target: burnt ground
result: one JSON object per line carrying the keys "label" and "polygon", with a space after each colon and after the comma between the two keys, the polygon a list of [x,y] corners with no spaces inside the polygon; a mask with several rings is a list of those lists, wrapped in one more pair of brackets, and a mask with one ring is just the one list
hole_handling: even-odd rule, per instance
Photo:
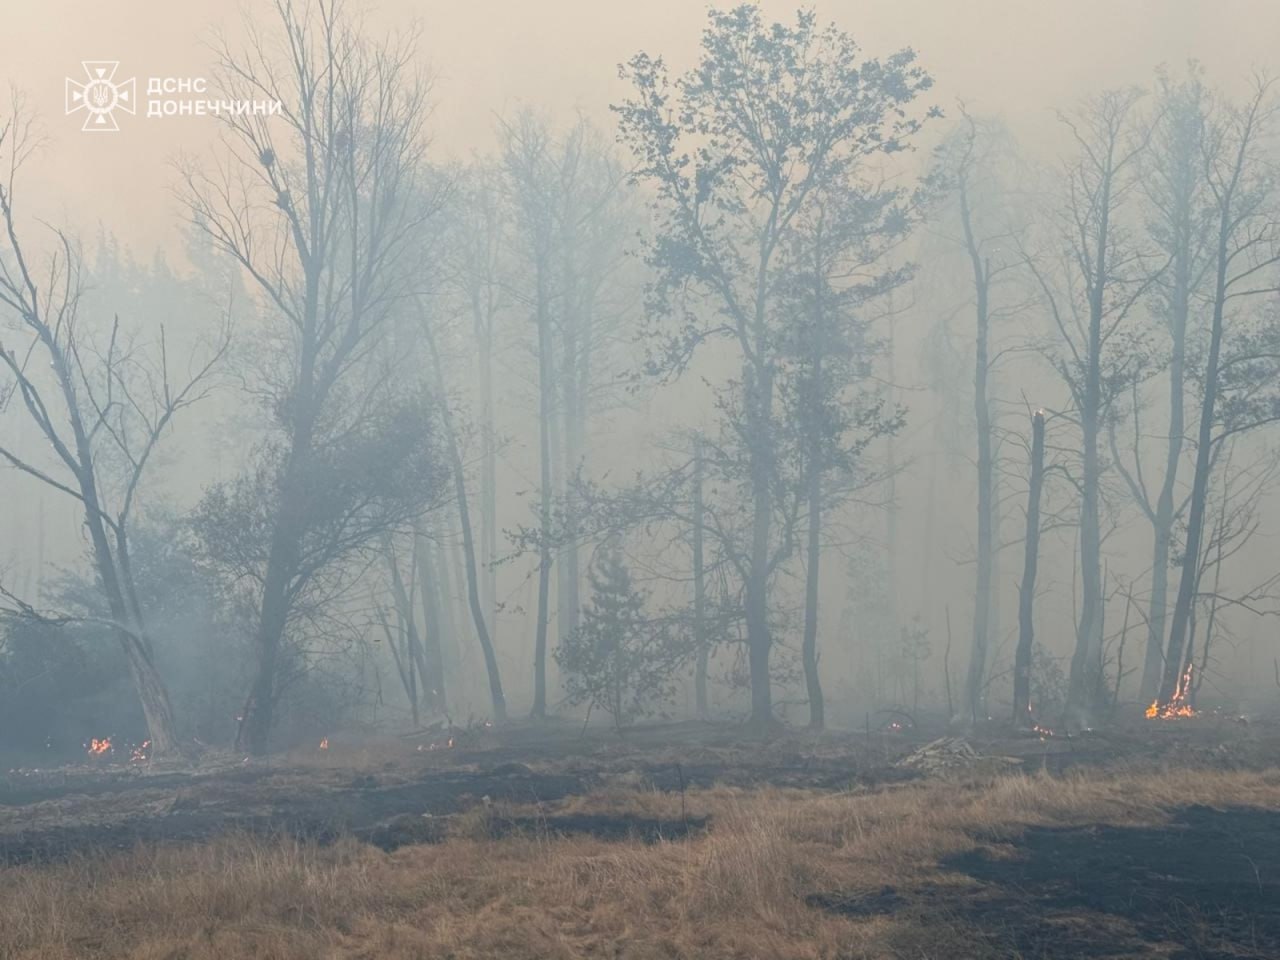
{"label": "burnt ground", "polygon": [[[537,807],[611,786],[671,792],[720,784],[744,787],[767,785],[838,791],[929,775],[894,763],[943,730],[812,734],[783,730],[763,739],[746,740],[740,727],[689,723],[640,727],[625,735],[551,722],[454,731],[452,748],[443,732],[412,738],[331,738],[331,749],[300,751],[263,761],[213,754],[186,768],[112,761],[0,773],[0,865],[46,861],[96,849],[122,849],[143,842],[194,842],[234,830],[326,840],[349,833],[385,849],[442,839],[450,817],[505,803]],[[1240,725],[1227,718],[1207,718],[1044,740],[991,732],[970,740],[977,753],[1003,769],[1063,771],[1079,766],[1261,768],[1280,763],[1280,731],[1270,725]],[[998,914],[1020,883],[1026,896],[1052,897],[1054,891],[1037,887],[1037,870],[1061,849],[1052,877],[1070,869],[1073,877],[1121,876],[1114,891],[1071,880],[1071,889],[1140,901],[1151,877],[1086,863],[1089,835],[1032,833],[1027,834],[1026,862],[965,865],[998,892],[971,908]],[[620,814],[567,814],[550,809],[535,818],[491,821],[493,833],[588,834],[611,841],[671,839],[704,829],[702,820],[661,821]],[[1154,834],[1129,833],[1135,865],[1143,861],[1142,844],[1169,843],[1168,857],[1186,856],[1186,847]],[[1056,931],[1027,930],[1026,942],[1033,945]],[[1194,875],[1216,878],[1207,858]],[[1124,847],[1103,843],[1107,855]],[[1169,869],[1152,868],[1162,876],[1176,876]]]}
{"label": "burnt ground", "polygon": [[1272,960],[1280,955],[1280,812],[1248,808],[1214,809],[1196,806],[1177,810],[1169,823],[1156,827],[1095,826],[1069,829],[1031,828],[1000,856],[980,848],[941,864],[982,882],[979,892],[955,908],[959,915],[983,930],[997,931],[998,943],[1025,957],[1138,957],[1159,947],[1174,960]]}

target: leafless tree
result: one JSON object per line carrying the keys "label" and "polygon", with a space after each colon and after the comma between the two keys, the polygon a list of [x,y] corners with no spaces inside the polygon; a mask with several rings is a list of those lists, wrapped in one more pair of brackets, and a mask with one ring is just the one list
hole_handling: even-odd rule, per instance
{"label": "leafless tree", "polygon": [[1160,272],[1155,258],[1136,246],[1124,226],[1122,213],[1136,186],[1137,163],[1146,143],[1134,134],[1139,90],[1108,91],[1086,101],[1076,113],[1061,117],[1074,141],[1074,154],[1064,170],[1066,187],[1045,253],[1024,259],[1040,290],[1052,322],[1051,345],[1045,351],[1069,390],[1072,417],[1078,422],[1081,436],[1079,477],[1081,605],[1067,703],[1072,724],[1087,726],[1104,698],[1102,671],[1102,623],[1103,615],[1101,490],[1104,467],[1099,443],[1109,410],[1128,385],[1144,373],[1147,349],[1131,313]]}
{"label": "leafless tree", "polygon": [[282,116],[223,113],[224,147],[209,167],[187,166],[184,195],[193,222],[250,275],[270,314],[262,345],[271,365],[263,372],[262,398],[276,421],[257,495],[269,504],[259,519],[269,534],[250,565],[258,612],[254,641],[257,659],[237,741],[243,749],[265,752],[278,690],[277,668],[295,602],[352,554],[375,546],[384,532],[407,523],[430,494],[423,411],[397,392],[393,370],[373,370],[379,334],[405,309],[413,287],[415,237],[440,204],[422,181],[429,85],[413,65],[414,35],[378,44],[364,36],[338,0],[277,1],[275,29],[264,34],[251,22],[243,53],[221,43],[216,77],[225,98],[282,103]]}
{"label": "leafless tree", "polygon": [[[80,504],[100,587],[145,717],[153,757],[181,754],[172,704],[156,663],[145,610],[139,600],[130,557],[130,531],[154,454],[177,414],[206,397],[229,341],[225,329],[202,360],[193,356],[181,372],[172,368],[164,327],[151,343],[140,339],[115,316],[109,320],[82,316],[81,253],[74,241],[59,228],[50,230],[51,251],[43,257],[29,241],[15,209],[17,175],[36,143],[29,115],[19,100],[0,124],[0,154],[5,162],[0,197],[3,236],[0,240],[0,301],[11,320],[0,357],[8,376],[1,395],[5,404],[15,398],[54,454],[49,464],[5,444],[0,446],[0,458],[11,467]],[[9,593],[10,615],[50,617]]]}
{"label": "leafless tree", "polygon": [[1184,556],[1165,655],[1160,700],[1165,703],[1173,696],[1184,668],[1188,630],[1197,588],[1199,565],[1215,448],[1226,439],[1276,417],[1279,409],[1272,386],[1276,371],[1275,333],[1267,329],[1238,343],[1230,336],[1250,304],[1261,295],[1273,295],[1277,289],[1276,269],[1280,261],[1280,223],[1276,208],[1275,167],[1271,152],[1277,107],[1270,79],[1256,78],[1251,96],[1241,105],[1221,104],[1208,124],[1204,140],[1204,174],[1214,219],[1211,290],[1207,296],[1210,319],[1208,348],[1201,379],[1201,396]]}

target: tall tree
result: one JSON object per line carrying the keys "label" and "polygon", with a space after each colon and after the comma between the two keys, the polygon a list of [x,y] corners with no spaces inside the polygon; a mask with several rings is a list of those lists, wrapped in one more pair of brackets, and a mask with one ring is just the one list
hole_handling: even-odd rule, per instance
{"label": "tall tree", "polygon": [[1144,402],[1135,385],[1130,413],[1133,440],[1128,458],[1122,453],[1117,439],[1118,417],[1108,420],[1112,459],[1136,503],[1151,525],[1153,534],[1151,581],[1147,618],[1147,640],[1140,683],[1141,702],[1146,703],[1156,697],[1162,672],[1164,639],[1168,610],[1168,578],[1175,527],[1184,515],[1190,498],[1181,494],[1178,484],[1186,437],[1187,367],[1189,345],[1195,347],[1197,331],[1190,324],[1193,303],[1206,279],[1211,252],[1206,221],[1209,210],[1204,175],[1205,125],[1209,94],[1197,69],[1193,66],[1187,78],[1178,82],[1163,72],[1158,79],[1158,104],[1146,136],[1147,148],[1139,159],[1148,235],[1169,262],[1153,289],[1153,309],[1167,335],[1167,353],[1164,361],[1168,392],[1167,412],[1157,447],[1163,463],[1154,491],[1145,482],[1152,469],[1143,469],[1144,450],[1151,427],[1142,428]]}
{"label": "tall tree", "polygon": [[[428,86],[412,67],[413,37],[381,46],[361,35],[336,0],[313,0],[301,6],[282,0],[276,5],[278,41],[253,29],[244,54],[220,47],[216,81],[230,99],[279,101],[281,117],[224,112],[225,152],[219,166],[187,170],[185,196],[194,222],[252,278],[267,307],[269,328],[262,392],[274,418],[272,434],[252,472],[233,487],[213,489],[198,517],[213,554],[256,588],[255,666],[238,737],[238,746],[259,755],[266,750],[279,690],[278,675],[286,635],[303,598],[341,587],[342,562],[377,546],[383,533],[406,524],[430,497],[437,474],[426,439],[428,419],[412,399],[397,393],[392,371],[375,369],[377,335],[395,319],[412,281],[414,238],[439,204],[421,185]],[[266,529],[266,543],[250,543],[245,528]]]}
{"label": "tall tree", "polygon": [[1214,218],[1209,340],[1202,374],[1195,457],[1182,565],[1165,654],[1160,701],[1166,704],[1174,695],[1185,667],[1188,629],[1197,592],[1206,513],[1215,450],[1223,440],[1280,415],[1280,405],[1272,385],[1276,370],[1276,336],[1274,325],[1253,333],[1246,328],[1236,345],[1229,336],[1255,298],[1277,292],[1276,264],[1280,263],[1280,222],[1277,218],[1275,176],[1269,151],[1277,107],[1270,80],[1256,79],[1251,96],[1242,105],[1220,104],[1207,126],[1203,153],[1204,175]]}
{"label": "tall tree", "polygon": [[[624,180],[619,164],[598,133],[583,120],[560,134],[527,112],[503,127],[504,157],[510,199],[517,226],[517,248],[527,269],[527,288],[522,297],[532,311],[536,333],[539,430],[539,515],[546,543],[554,499],[567,499],[569,523],[573,515],[574,477],[586,467],[589,418],[608,398],[601,388],[610,372],[609,339],[620,317],[627,314],[624,243],[637,224],[621,188]],[[545,714],[545,667],[548,642],[551,572],[555,568],[559,639],[575,631],[580,603],[579,538],[569,535],[557,552],[540,557],[535,643],[535,716]]]}
{"label": "tall tree", "polygon": [[1081,435],[1080,469],[1076,484],[1080,495],[1079,540],[1081,603],[1068,692],[1069,720],[1078,727],[1090,724],[1103,701],[1102,650],[1103,614],[1101,492],[1104,465],[1099,442],[1110,407],[1145,370],[1147,349],[1130,313],[1159,273],[1151,258],[1136,248],[1123,226],[1121,212],[1132,195],[1144,142],[1134,136],[1138,90],[1109,91],[1085,101],[1079,111],[1061,118],[1074,140],[1075,154],[1065,166],[1066,192],[1053,223],[1049,257],[1026,261],[1045,299],[1053,329],[1047,355],[1069,390],[1072,417],[1078,422]]}
{"label": "tall tree", "polygon": [[1033,721],[1031,698],[1031,670],[1034,635],[1034,598],[1039,558],[1040,512],[1045,465],[1045,412],[1041,410],[1033,414],[1028,499],[1025,522],[1024,563],[1019,589],[1019,634],[1015,652],[1014,677],[1013,722],[1018,726],[1030,726]]}
{"label": "tall tree", "polygon": [[620,138],[636,158],[635,179],[654,188],[657,224],[648,259],[657,276],[648,301],[654,320],[676,316],[678,328],[654,354],[652,370],[673,376],[684,369],[699,344],[717,341],[735,346],[741,375],[720,397],[725,423],[736,436],[736,449],[721,462],[735,464],[732,483],[741,490],[746,516],[735,560],[743,585],[753,726],[763,727],[773,722],[770,662],[774,630],[769,593],[774,574],[794,550],[794,506],[783,484],[777,387],[782,331],[789,320],[777,304],[784,249],[803,221],[813,219],[818,198],[857,193],[870,160],[902,150],[921,123],[907,108],[931,82],[908,49],[883,60],[863,60],[853,40],[833,26],[820,26],[813,12],[801,11],[791,23],[766,23],[758,7],[743,5],[729,11],[710,11],[697,66],[672,82],[663,61],[638,53],[620,71],[634,93],[618,106]]}
{"label": "tall tree", "polygon": [[993,577],[998,545],[996,434],[990,384],[993,363],[992,322],[1010,309],[993,303],[993,291],[1017,264],[1013,254],[1013,224],[1000,222],[1000,216],[1008,220],[1009,193],[1000,182],[1009,149],[999,129],[976,119],[961,106],[961,128],[941,150],[942,173],[954,185],[959,235],[955,240],[965,256],[971,288],[973,319],[973,408],[976,439],[976,562],[972,643],[966,683],[966,700],[971,724],[986,716],[984,698],[989,660],[988,651],[994,628],[995,583]]}
{"label": "tall tree", "polygon": [[[108,611],[107,621],[117,637],[146,720],[153,757],[181,754],[172,702],[157,665],[145,608],[140,600],[130,553],[130,535],[144,484],[159,445],[178,413],[207,396],[211,375],[228,348],[226,336],[216,343],[205,360],[187,363],[188,376],[175,382],[163,325],[150,343],[120,323],[119,317],[96,326],[107,334],[99,338],[82,313],[82,256],[76,244],[63,231],[52,229],[52,251],[41,259],[29,245],[15,209],[17,175],[36,144],[23,103],[15,101],[13,110],[0,120],[0,155],[5,166],[0,188],[0,302],[19,347],[0,342],[0,360],[9,381],[0,386],[3,402],[15,397],[54,455],[48,464],[6,445],[0,445],[0,458],[11,467],[80,505],[97,579]],[[44,616],[31,603],[4,591],[16,606],[7,612],[37,620]]]}

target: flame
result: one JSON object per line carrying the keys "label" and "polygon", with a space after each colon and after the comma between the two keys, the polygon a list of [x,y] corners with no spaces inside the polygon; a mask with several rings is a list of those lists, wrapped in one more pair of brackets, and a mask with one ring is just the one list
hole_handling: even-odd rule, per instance
{"label": "flame", "polygon": [[94,756],[104,755],[112,750],[112,743],[110,738],[92,738],[86,749],[89,755]]}
{"label": "flame", "polygon": [[150,751],[152,744],[151,740],[147,739],[133,749],[131,753],[131,762],[144,762],[149,760]]}
{"label": "flame", "polygon": [[319,750],[327,750],[329,747],[329,739],[326,737],[320,741],[319,746]]}
{"label": "flame", "polygon": [[450,737],[444,742],[432,742],[428,744],[419,744],[416,748],[417,752],[435,751],[439,749],[446,749],[455,747],[455,739]]}
{"label": "flame", "polygon": [[1054,731],[1039,724],[1035,719],[1033,713],[1033,706],[1029,699],[1027,706],[1028,719],[1030,723],[1032,732],[1036,733],[1042,740],[1055,736]]}
{"label": "flame", "polygon": [[1193,669],[1193,665],[1189,663],[1184,673],[1179,679],[1172,697],[1167,703],[1161,705],[1158,698],[1146,709],[1145,716],[1149,719],[1169,719],[1195,716],[1196,712],[1189,702]]}

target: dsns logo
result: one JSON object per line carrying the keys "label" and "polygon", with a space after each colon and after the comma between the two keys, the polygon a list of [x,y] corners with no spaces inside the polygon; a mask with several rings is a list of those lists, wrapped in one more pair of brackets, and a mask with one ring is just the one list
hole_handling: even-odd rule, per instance
{"label": "dsns logo", "polygon": [[129,114],[136,114],[136,79],[115,83],[114,77],[119,65],[119,61],[83,61],[82,66],[88,82],[81,83],[68,77],[65,86],[65,108],[68,115],[84,110],[86,114],[81,130],[91,132],[112,132],[120,130],[113,112],[118,109]]}

